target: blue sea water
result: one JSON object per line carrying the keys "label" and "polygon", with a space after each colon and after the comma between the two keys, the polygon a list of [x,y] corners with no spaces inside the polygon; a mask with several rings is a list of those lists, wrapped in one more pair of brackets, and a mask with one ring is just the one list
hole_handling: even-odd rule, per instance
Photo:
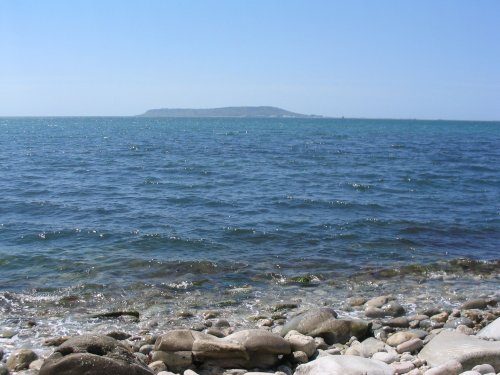
{"label": "blue sea water", "polygon": [[148,291],[156,290],[155,298],[184,300],[199,291],[228,300],[225,290],[252,288],[252,299],[275,293],[280,286],[336,285],[339,290],[354,277],[368,283],[377,278],[444,271],[469,271],[480,277],[498,277],[500,233],[500,123],[488,122],[326,119],[177,119],[124,117],[120,118],[0,118],[0,307],[6,315],[18,311],[23,303],[42,309],[43,297],[58,305],[83,300],[96,310],[114,301],[125,304],[148,297]]}

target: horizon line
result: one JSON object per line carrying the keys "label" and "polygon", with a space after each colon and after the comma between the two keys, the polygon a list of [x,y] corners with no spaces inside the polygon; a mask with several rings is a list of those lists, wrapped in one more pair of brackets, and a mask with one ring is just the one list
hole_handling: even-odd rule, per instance
{"label": "horizon line", "polygon": [[287,117],[245,116],[163,116],[152,116],[130,115],[5,115],[0,115],[0,119],[19,118],[133,118],[156,119],[177,119],[188,118],[193,119],[197,118],[204,119],[264,119],[299,120],[375,120],[398,121],[427,121],[474,122],[500,122],[500,119],[496,120],[461,119],[441,118],[421,118],[373,117],[355,117],[335,116],[313,115],[307,118],[295,117]]}

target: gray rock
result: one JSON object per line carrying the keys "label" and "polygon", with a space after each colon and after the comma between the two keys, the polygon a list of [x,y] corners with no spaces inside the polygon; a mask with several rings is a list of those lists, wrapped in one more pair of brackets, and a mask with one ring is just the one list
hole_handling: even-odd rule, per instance
{"label": "gray rock", "polygon": [[333,309],[327,308],[322,308],[320,309],[314,309],[298,315],[292,319],[282,328],[281,335],[284,336],[291,330],[295,330],[303,334],[307,334],[306,332],[312,331],[318,326],[329,320],[337,318],[337,313]]}
{"label": "gray rock", "polygon": [[382,362],[365,358],[354,356],[344,355],[342,356],[324,356],[308,363],[298,366],[294,374],[295,375],[364,375],[368,374],[373,375],[393,375],[394,371],[390,366]]}
{"label": "gray rock", "polygon": [[409,320],[405,317],[396,317],[398,318],[394,318],[387,320],[386,320],[381,323],[385,326],[400,328],[408,328],[409,326]]}
{"label": "gray rock", "polygon": [[38,359],[30,363],[29,368],[31,370],[35,370],[33,371],[39,372],[44,361],[43,359]]}
{"label": "gray rock", "polygon": [[164,362],[162,361],[154,361],[147,366],[156,374],[159,372],[167,370],[167,368]]}
{"label": "gray rock", "polygon": [[401,332],[397,332],[389,337],[386,342],[389,345],[395,347],[405,342],[419,337],[415,333],[408,331],[399,331]]}
{"label": "gray rock", "polygon": [[462,304],[459,308],[460,310],[477,309],[485,309],[491,301],[481,298],[478,299],[470,300]]}
{"label": "gray rock", "polygon": [[108,336],[85,335],[71,338],[58,347],[45,361],[40,370],[39,375],[100,375],[104,373],[116,375],[152,375],[153,373],[145,364],[139,361],[127,347],[118,341]]}
{"label": "gray rock", "polygon": [[28,369],[31,362],[35,361],[38,357],[36,353],[29,349],[19,349],[10,354],[7,360],[6,364],[8,369],[12,371],[18,371]]}
{"label": "gray rock", "polygon": [[380,308],[391,300],[393,300],[393,297],[388,295],[384,295],[386,296],[381,296],[373,298],[366,302],[365,306],[367,307],[371,307]]}
{"label": "gray rock", "polygon": [[301,351],[305,353],[310,358],[316,351],[316,343],[314,338],[302,334],[296,331],[292,330],[292,331],[288,332],[286,336],[285,335],[285,340],[289,342],[292,351]]}
{"label": "gray rock", "polygon": [[6,365],[5,364],[0,362],[0,375],[9,375],[9,371]]}
{"label": "gray rock", "polygon": [[398,353],[402,354],[400,353],[408,352],[412,353],[419,350],[424,346],[423,341],[419,338],[415,338],[408,341],[402,343],[398,345],[396,349]]}
{"label": "gray rock", "polygon": [[474,322],[472,322],[469,318],[465,317],[461,317],[454,319],[450,319],[445,323],[444,328],[451,328],[455,329],[456,328],[460,325],[464,325],[468,327],[472,327],[474,326]]}
{"label": "gray rock", "polygon": [[302,351],[295,351],[292,353],[293,359],[293,363],[300,364],[307,363],[308,361],[308,357],[306,353]]}
{"label": "gray rock", "polygon": [[498,341],[500,341],[500,318],[498,318],[489,324],[480,331],[476,336],[482,338],[487,339],[492,339]]}
{"label": "gray rock", "polygon": [[489,364],[482,364],[473,367],[472,370],[473,371],[479,372],[480,374],[484,374],[495,373],[495,369]]}
{"label": "gray rock", "polygon": [[365,338],[369,332],[371,327],[371,323],[362,320],[340,319],[336,319],[337,314],[331,309],[320,309],[316,310],[312,310],[304,314],[297,316],[284,326],[281,332],[282,337],[292,330],[295,330],[302,334],[313,337],[321,337],[325,340],[327,344],[331,345],[335,343],[344,343],[354,336],[359,339]]}
{"label": "gray rock", "polygon": [[392,363],[391,366],[397,374],[405,374],[409,372],[415,368],[415,366],[410,362],[398,362],[396,363]]}
{"label": "gray rock", "polygon": [[379,353],[375,353],[372,357],[372,359],[376,360],[381,361],[388,364],[395,362],[398,358],[396,354],[395,353],[381,352],[377,352]]}
{"label": "gray rock", "polygon": [[469,370],[471,371],[466,371],[459,374],[461,375],[482,375],[482,374],[476,371],[475,371]]}
{"label": "gray rock", "polygon": [[425,372],[424,375],[457,375],[461,373],[463,369],[461,363],[455,360],[446,360],[445,358],[445,362],[439,366],[430,369]]}
{"label": "gray rock", "polygon": [[482,340],[472,336],[469,336],[456,332],[443,331],[436,336],[423,348],[419,354],[419,358],[423,359],[431,366],[439,366],[443,364],[448,360],[456,360],[462,365],[464,370],[468,370],[477,365],[487,363],[492,365],[496,371],[500,371],[500,342],[493,342]]}
{"label": "gray rock", "polygon": [[[386,345],[382,342],[372,337],[366,339],[356,346],[358,349],[360,357],[361,356],[367,358],[371,358],[375,353],[379,352],[384,351]],[[353,347],[352,345],[351,348]]]}
{"label": "gray rock", "polygon": [[152,351],[152,361],[162,361],[169,368],[173,370],[180,370],[188,367],[192,365],[192,351]]}

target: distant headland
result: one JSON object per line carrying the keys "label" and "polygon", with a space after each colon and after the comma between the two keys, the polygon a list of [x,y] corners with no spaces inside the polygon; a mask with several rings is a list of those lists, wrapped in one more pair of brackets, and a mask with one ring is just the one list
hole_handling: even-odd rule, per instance
{"label": "distant headland", "polygon": [[238,107],[229,107],[215,108],[199,109],[179,108],[175,109],[169,108],[151,109],[138,116],[140,117],[197,117],[219,117],[242,118],[321,118],[324,116],[314,115],[308,115],[296,113],[279,108],[270,106],[242,106]]}

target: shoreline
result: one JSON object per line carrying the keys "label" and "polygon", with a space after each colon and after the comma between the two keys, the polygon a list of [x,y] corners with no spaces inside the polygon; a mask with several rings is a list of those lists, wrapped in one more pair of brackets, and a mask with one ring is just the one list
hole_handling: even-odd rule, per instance
{"label": "shoreline", "polygon": [[[338,321],[366,321],[372,324],[370,332],[355,340],[349,337],[349,345],[341,347],[333,344],[322,350],[330,351],[334,349],[335,355],[346,355],[355,350],[350,347],[361,345],[366,337],[371,337],[385,344],[386,339],[398,332],[418,329],[426,331],[426,335],[438,333],[441,329],[457,331],[456,322],[461,320],[468,329],[460,328],[459,333],[475,334],[487,324],[500,317],[500,293],[494,288],[499,275],[467,275],[470,279],[464,280],[466,274],[448,275],[444,273],[439,277],[427,279],[419,284],[402,277],[377,280],[373,278],[357,283],[355,288],[344,285],[327,285],[291,288],[295,297],[277,294],[271,299],[256,288],[233,288],[226,296],[236,296],[234,301],[227,300],[227,305],[216,308],[201,305],[199,300],[200,294],[193,291],[184,292],[176,297],[183,302],[190,300],[191,304],[177,303],[163,310],[154,305],[146,311],[135,311],[133,302],[130,309],[110,310],[94,309],[94,314],[90,315],[91,311],[68,308],[72,313],[62,319],[56,317],[47,309],[44,317],[28,315],[10,319],[11,325],[3,327],[0,333],[0,348],[4,351],[3,362],[23,347],[34,351],[38,358],[48,358],[55,348],[46,343],[60,344],[64,338],[85,334],[96,335],[110,334],[119,338],[127,336],[124,343],[136,353],[141,353],[138,342],[154,346],[157,338],[180,329],[220,338],[251,329],[259,329],[279,335],[295,316],[319,309],[333,309]],[[316,353],[296,363],[287,357],[290,371],[296,371],[298,364],[312,362]],[[193,368],[199,374],[231,374],[200,367],[199,360]],[[328,289],[344,288],[343,298],[333,298]],[[251,293],[255,304],[245,304],[245,299],[238,301],[238,297]],[[39,361],[31,369],[12,373],[36,375]],[[376,294],[390,290],[388,286],[394,291],[400,290],[405,293]],[[384,302],[378,308],[369,301],[374,299]],[[260,368],[267,371],[276,370],[279,366]],[[427,370],[423,364],[411,370]],[[138,356],[151,363],[153,358]],[[465,284],[468,288],[457,293]],[[465,310],[467,303],[474,308]],[[401,352],[397,358],[401,363]],[[429,315],[421,317],[426,311]],[[416,371],[411,374],[420,374]]]}

